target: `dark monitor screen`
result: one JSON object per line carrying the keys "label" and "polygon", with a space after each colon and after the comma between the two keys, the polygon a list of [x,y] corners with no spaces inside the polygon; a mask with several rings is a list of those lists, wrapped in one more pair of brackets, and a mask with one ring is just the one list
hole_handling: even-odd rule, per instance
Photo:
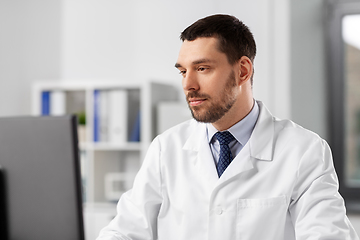
{"label": "dark monitor screen", "polygon": [[0,185],[1,194],[0,205],[1,222],[0,239],[19,240],[37,240],[41,239],[64,240],[84,240],[81,189],[81,182],[76,121],[76,116],[62,116],[60,117],[14,117],[0,118],[0,164],[1,168]]}

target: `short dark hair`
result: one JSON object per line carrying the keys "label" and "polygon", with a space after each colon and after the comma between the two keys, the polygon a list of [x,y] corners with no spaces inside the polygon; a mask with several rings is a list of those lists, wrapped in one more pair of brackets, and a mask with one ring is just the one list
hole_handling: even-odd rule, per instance
{"label": "short dark hair", "polygon": [[219,50],[224,53],[225,53],[230,64],[236,63],[242,56],[247,56],[253,63],[256,53],[256,46],[255,41],[251,32],[247,26],[234,16],[218,14],[217,15],[213,15],[200,19],[188,27],[181,33],[180,38],[183,41],[192,41],[198,38],[203,37],[214,37],[218,38],[219,42]]}

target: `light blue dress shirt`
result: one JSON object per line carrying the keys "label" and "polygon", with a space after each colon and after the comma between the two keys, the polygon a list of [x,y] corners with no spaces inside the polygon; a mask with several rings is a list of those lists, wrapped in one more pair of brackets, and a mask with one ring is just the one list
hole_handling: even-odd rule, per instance
{"label": "light blue dress shirt", "polygon": [[[249,139],[251,135],[257,121],[259,114],[259,107],[256,101],[254,99],[254,105],[252,109],[248,115],[240,121],[227,130],[234,136],[235,140],[234,140],[228,144],[232,153],[233,159],[240,152],[245,145]],[[213,156],[216,165],[219,159],[220,149],[220,145],[214,134],[218,131],[210,122],[207,126],[207,133],[208,139]]]}

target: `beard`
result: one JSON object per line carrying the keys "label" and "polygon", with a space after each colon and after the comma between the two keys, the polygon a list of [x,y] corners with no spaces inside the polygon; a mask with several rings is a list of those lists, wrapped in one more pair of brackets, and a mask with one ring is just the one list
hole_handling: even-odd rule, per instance
{"label": "beard", "polygon": [[[233,70],[229,76],[226,83],[225,87],[217,100],[213,100],[211,96],[207,94],[201,94],[198,92],[190,92],[186,97],[189,104],[189,98],[205,98],[211,103],[209,106],[192,106],[188,105],[190,109],[193,118],[199,122],[209,123],[213,123],[219,120],[231,109],[235,102],[236,98],[233,93],[233,89],[237,86],[236,83],[235,74]],[[205,107],[208,108],[204,110]]]}

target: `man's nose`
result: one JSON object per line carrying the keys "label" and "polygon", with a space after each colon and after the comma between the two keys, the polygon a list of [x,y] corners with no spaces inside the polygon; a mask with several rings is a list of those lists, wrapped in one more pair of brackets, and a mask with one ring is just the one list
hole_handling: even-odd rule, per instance
{"label": "man's nose", "polygon": [[183,89],[185,92],[190,91],[195,91],[199,90],[200,86],[199,85],[198,80],[195,73],[191,71],[188,71],[185,76],[184,76],[182,81]]}

